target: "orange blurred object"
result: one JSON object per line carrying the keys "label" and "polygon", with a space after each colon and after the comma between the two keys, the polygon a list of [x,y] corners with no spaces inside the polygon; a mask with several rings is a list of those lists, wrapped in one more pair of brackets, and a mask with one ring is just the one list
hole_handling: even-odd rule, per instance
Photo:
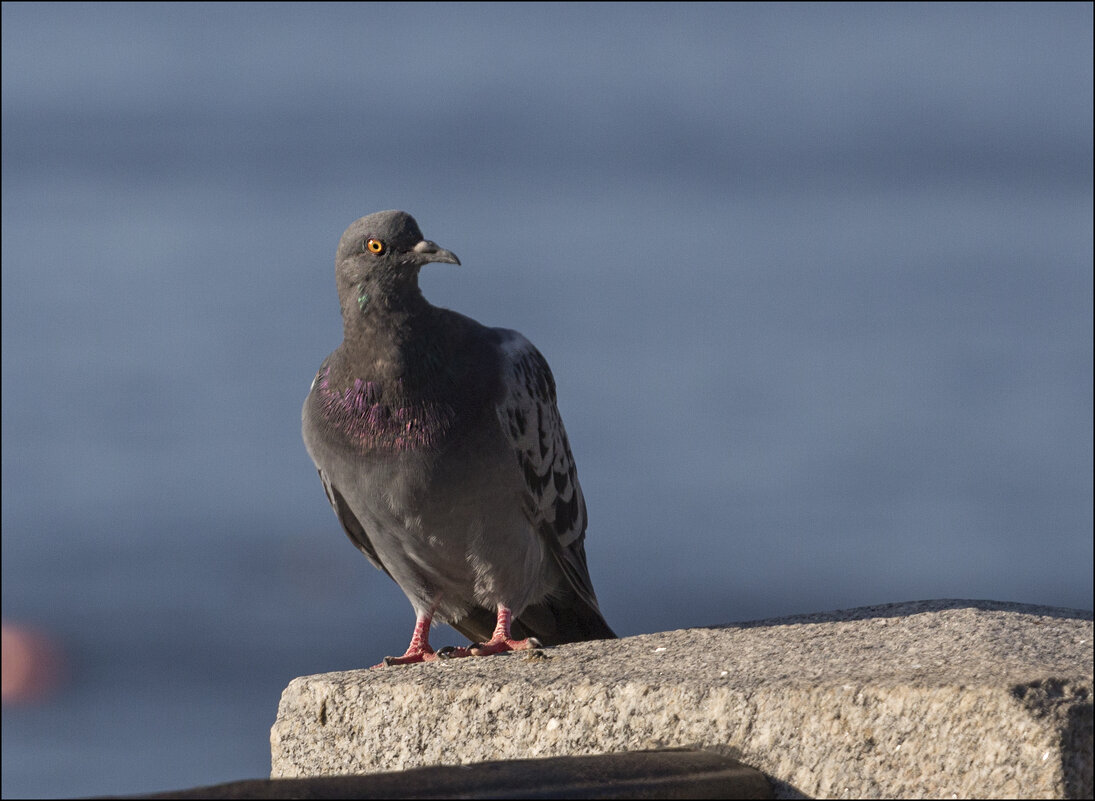
{"label": "orange blurred object", "polygon": [[60,649],[47,635],[24,626],[4,621],[0,626],[2,633],[0,648],[2,652],[2,681],[0,685],[3,704],[32,704],[46,699],[60,682],[62,673]]}

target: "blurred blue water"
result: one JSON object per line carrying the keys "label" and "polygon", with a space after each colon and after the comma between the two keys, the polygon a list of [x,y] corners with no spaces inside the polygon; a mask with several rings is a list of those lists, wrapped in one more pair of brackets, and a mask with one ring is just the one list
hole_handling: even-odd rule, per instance
{"label": "blurred blue water", "polygon": [[[404,207],[465,266],[431,265],[422,280],[431,301],[525,333],[550,359],[590,511],[589,562],[604,612],[621,635],[906,599],[972,597],[1092,608],[1092,6],[917,6],[3,5],[3,615],[50,631],[66,648],[70,681],[48,704],[3,709],[3,796],[132,793],[264,775],[278,693],[293,675],[364,666],[405,648],[413,616],[399,589],[358,555],[339,530],[299,438],[299,409],[318,363],[341,339],[332,258],[343,227],[369,211]],[[442,628],[436,643],[461,642]]]}

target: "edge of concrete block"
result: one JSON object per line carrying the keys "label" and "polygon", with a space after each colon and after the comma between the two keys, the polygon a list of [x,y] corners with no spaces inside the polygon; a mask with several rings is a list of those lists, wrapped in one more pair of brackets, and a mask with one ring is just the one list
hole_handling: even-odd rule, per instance
{"label": "edge of concrete block", "polygon": [[272,777],[379,772],[434,765],[687,747],[722,750],[766,773],[780,795],[1085,797],[1091,795],[1091,612],[999,602],[943,600],[881,606],[547,648],[535,659],[519,655],[300,677],[286,688],[272,734]]}

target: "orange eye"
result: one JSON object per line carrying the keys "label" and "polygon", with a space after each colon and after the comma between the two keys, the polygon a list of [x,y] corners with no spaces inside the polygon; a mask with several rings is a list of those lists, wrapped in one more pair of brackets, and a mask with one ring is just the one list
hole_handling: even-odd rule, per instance
{"label": "orange eye", "polygon": [[366,243],[366,250],[375,254],[382,254],[386,249],[384,243],[378,239],[374,238],[369,238]]}

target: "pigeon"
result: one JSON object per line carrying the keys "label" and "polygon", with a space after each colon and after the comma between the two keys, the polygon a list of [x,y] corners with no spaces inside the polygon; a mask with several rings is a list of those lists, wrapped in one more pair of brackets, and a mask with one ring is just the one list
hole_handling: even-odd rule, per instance
{"label": "pigeon", "polygon": [[[553,376],[542,354],[517,331],[485,326],[456,312],[429,304],[418,287],[419,270],[429,262],[461,264],[455,254],[424,238],[415,219],[403,211],[383,211],[357,219],[342,235],[336,255],[336,280],[344,328],[344,342],[321,363],[302,409],[302,434],[329,501],[348,538],[376,566],[401,586],[417,616],[411,642],[402,657],[388,657],[377,667],[431,661],[441,657],[481,656],[616,636],[601,614],[588,571],[584,545],[588,514],[558,406]],[[428,640],[433,622],[447,623],[473,641],[471,647],[434,650]]]}

